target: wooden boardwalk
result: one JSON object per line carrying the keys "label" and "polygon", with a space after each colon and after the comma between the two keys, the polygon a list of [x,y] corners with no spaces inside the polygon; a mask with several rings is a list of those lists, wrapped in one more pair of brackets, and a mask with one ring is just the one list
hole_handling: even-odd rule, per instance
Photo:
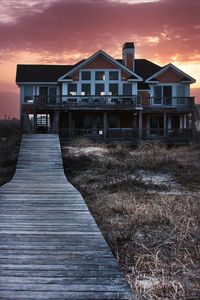
{"label": "wooden boardwalk", "polygon": [[102,235],[79,192],[67,181],[63,170],[59,139],[57,135],[24,135],[22,139],[17,168],[15,175],[11,181],[0,188],[0,299],[26,300],[31,299],[70,299],[133,299],[131,291]]}

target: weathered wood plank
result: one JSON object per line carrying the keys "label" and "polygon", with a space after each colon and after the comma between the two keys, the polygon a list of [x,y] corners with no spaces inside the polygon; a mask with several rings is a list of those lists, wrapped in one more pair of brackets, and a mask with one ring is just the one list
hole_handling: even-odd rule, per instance
{"label": "weathered wood plank", "polygon": [[66,180],[63,170],[59,139],[57,135],[24,135],[21,144],[16,173],[11,181],[0,188],[0,298],[16,300],[33,299],[64,299],[68,300],[79,299],[133,299],[132,293],[104,239],[79,192]]}

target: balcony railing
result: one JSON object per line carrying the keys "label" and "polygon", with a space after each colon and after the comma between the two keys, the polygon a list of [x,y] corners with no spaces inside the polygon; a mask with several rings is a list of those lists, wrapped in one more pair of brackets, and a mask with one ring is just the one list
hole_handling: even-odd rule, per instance
{"label": "balcony railing", "polygon": [[123,95],[111,96],[77,96],[79,95],[73,96],[63,95],[61,96],[34,96],[34,103],[35,105],[46,106],[66,107],[71,106],[103,106],[107,105],[130,106],[137,108],[142,107],[142,101],[141,96],[134,95],[130,96]]}
{"label": "balcony railing", "polygon": [[188,141],[192,140],[192,129],[165,129],[161,128],[155,129],[152,128],[139,130],[140,129],[126,128],[118,128],[100,129],[93,128],[89,129],[60,129],[59,132],[61,141],[69,140],[70,139],[80,137],[87,137],[93,139],[102,140],[111,139],[132,140],[136,141],[140,139],[149,140],[163,140],[175,142],[178,141]]}
{"label": "balcony railing", "polygon": [[144,107],[163,108],[189,108],[193,106],[194,104],[194,97],[154,97],[145,97],[142,102],[143,106]]}

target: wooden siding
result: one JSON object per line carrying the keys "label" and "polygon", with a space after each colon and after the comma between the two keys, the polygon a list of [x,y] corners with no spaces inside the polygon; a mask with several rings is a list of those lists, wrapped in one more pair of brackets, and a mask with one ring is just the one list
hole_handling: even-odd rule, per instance
{"label": "wooden siding", "polygon": [[158,77],[156,78],[158,79],[160,83],[177,83],[182,82],[180,81],[184,78],[174,71],[170,69],[169,69],[167,70]]}
{"label": "wooden siding", "polygon": [[101,55],[99,55],[93,60],[84,66],[83,69],[117,69],[120,67],[118,67],[114,64],[106,59],[103,55],[99,54]]}
{"label": "wooden siding", "polygon": [[44,135],[24,135],[22,139],[17,168],[15,175],[12,181],[0,188],[0,298],[17,300],[40,299],[64,299],[68,300],[79,299],[133,299],[130,289],[122,274],[116,261],[113,256],[79,192],[66,180],[63,170],[59,139],[57,135]]}

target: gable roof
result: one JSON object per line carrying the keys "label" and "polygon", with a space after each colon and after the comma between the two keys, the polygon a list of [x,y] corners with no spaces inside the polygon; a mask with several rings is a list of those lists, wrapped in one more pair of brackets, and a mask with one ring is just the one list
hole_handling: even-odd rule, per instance
{"label": "gable roof", "polygon": [[42,82],[53,83],[57,83],[58,78],[70,70],[75,66],[81,63],[83,61],[79,62],[75,65],[21,65],[17,65],[16,82],[16,83],[20,83],[24,82],[28,83],[32,82],[36,83],[36,82],[40,83]]}
{"label": "gable roof", "polygon": [[92,61],[99,55],[103,55],[107,60],[111,62],[119,68],[123,69],[126,72],[130,74],[132,81],[143,81],[143,78],[142,78],[132,71],[126,67],[117,60],[114,59],[106,53],[104,51],[100,50],[99,50],[87,59],[83,61],[79,64],[75,66],[69,71],[58,79],[58,81],[64,81],[67,79],[64,77],[68,77],[71,75],[75,72],[82,68],[87,64]]}
{"label": "gable roof", "polygon": [[172,64],[170,63],[168,64],[159,70],[159,71],[147,78],[145,82],[148,83],[154,82],[157,77],[159,76],[169,69],[171,69],[175,72],[179,74],[179,75],[183,77],[183,78],[182,82],[185,83],[183,82],[191,83],[195,83],[196,81],[195,79],[191,77],[175,66]]}

